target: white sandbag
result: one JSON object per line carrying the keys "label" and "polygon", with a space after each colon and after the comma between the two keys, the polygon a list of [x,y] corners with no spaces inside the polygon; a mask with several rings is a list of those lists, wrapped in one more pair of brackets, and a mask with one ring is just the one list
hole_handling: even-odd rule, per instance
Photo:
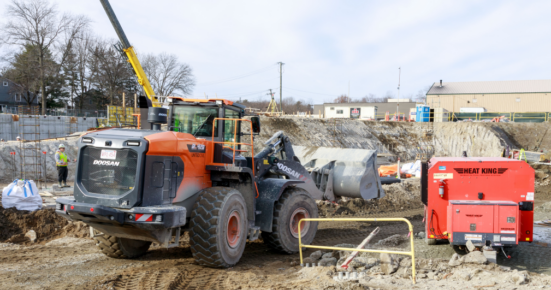
{"label": "white sandbag", "polygon": [[415,175],[415,172],[420,170],[421,162],[420,160],[415,161],[417,162],[411,163],[406,163],[402,165],[401,169],[401,173],[406,174],[410,174]]}
{"label": "white sandbag", "polygon": [[5,208],[9,208],[14,207],[18,210],[22,210],[33,211],[42,208],[42,199],[38,192],[38,189],[34,181],[30,180],[16,180],[3,189],[2,194],[2,206]]}

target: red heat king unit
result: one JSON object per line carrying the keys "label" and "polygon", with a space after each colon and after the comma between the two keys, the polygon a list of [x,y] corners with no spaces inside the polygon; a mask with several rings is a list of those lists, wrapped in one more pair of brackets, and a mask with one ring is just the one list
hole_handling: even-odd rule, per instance
{"label": "red heat king unit", "polygon": [[533,242],[534,171],[526,162],[504,158],[482,157],[463,157],[459,158],[441,157],[435,157],[428,162],[422,164],[422,175],[421,182],[422,200],[425,205],[425,231],[427,239],[448,240],[452,245],[462,249],[469,239],[477,247],[487,246],[500,247],[518,246],[518,242]]}

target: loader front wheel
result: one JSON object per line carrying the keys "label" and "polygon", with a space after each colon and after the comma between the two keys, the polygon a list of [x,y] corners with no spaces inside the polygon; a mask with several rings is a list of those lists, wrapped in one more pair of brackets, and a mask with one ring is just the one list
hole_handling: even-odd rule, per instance
{"label": "loader front wheel", "polygon": [[230,267],[236,264],[240,259],[243,253],[246,244],[248,229],[248,223],[246,205],[245,201],[240,192],[232,188],[220,187],[213,187],[202,190],[193,208],[192,213],[190,236],[190,243],[193,256],[198,264],[211,267],[224,268]]}
{"label": "loader front wheel", "polygon": [[101,250],[104,254],[108,256],[113,258],[126,259],[130,259],[139,257],[145,254],[148,250],[152,242],[145,241],[122,238],[102,234],[102,235],[94,237],[96,244]]}
{"label": "loader front wheel", "polygon": [[[301,188],[296,188],[292,187],[285,190],[280,198],[275,205],[274,214],[271,233],[263,232],[262,235],[264,242],[270,247],[282,253],[292,254],[299,251],[299,220],[306,218],[318,218],[318,209],[316,204],[308,192]],[[318,222],[304,221],[300,225],[300,230],[301,242],[304,244],[311,244],[317,231]]]}

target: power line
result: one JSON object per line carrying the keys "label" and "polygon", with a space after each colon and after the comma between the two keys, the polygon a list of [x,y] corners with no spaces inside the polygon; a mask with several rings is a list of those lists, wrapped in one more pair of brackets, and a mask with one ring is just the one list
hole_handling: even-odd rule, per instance
{"label": "power line", "polygon": [[222,79],[215,81],[206,82],[201,84],[198,84],[198,86],[207,86],[222,83],[236,80],[258,74],[262,73],[269,70],[273,68],[274,65],[270,65],[269,67],[266,67],[252,72],[237,76],[228,78]]}
{"label": "power line", "polygon": [[319,95],[323,95],[335,97],[338,97],[339,94],[329,94],[313,92],[307,91],[285,87],[284,90],[287,89],[301,92],[315,94]]}
{"label": "power line", "polygon": [[[259,91],[244,93],[225,94],[223,96],[221,93],[221,97],[232,97],[232,98],[241,96],[245,96],[257,94],[265,93],[266,89],[262,89],[264,90]],[[275,91],[279,90],[276,88],[271,89]]]}

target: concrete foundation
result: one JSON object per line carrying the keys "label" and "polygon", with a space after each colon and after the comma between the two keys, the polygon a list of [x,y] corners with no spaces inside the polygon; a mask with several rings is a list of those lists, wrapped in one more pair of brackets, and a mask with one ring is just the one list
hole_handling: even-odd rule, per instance
{"label": "concrete foundation", "polygon": [[55,138],[60,137],[64,137],[75,132],[80,132],[97,127],[97,117],[78,117],[56,116],[45,116],[23,115],[20,116],[7,114],[0,114],[0,137],[6,141],[13,140],[18,136],[25,140],[33,140]]}

